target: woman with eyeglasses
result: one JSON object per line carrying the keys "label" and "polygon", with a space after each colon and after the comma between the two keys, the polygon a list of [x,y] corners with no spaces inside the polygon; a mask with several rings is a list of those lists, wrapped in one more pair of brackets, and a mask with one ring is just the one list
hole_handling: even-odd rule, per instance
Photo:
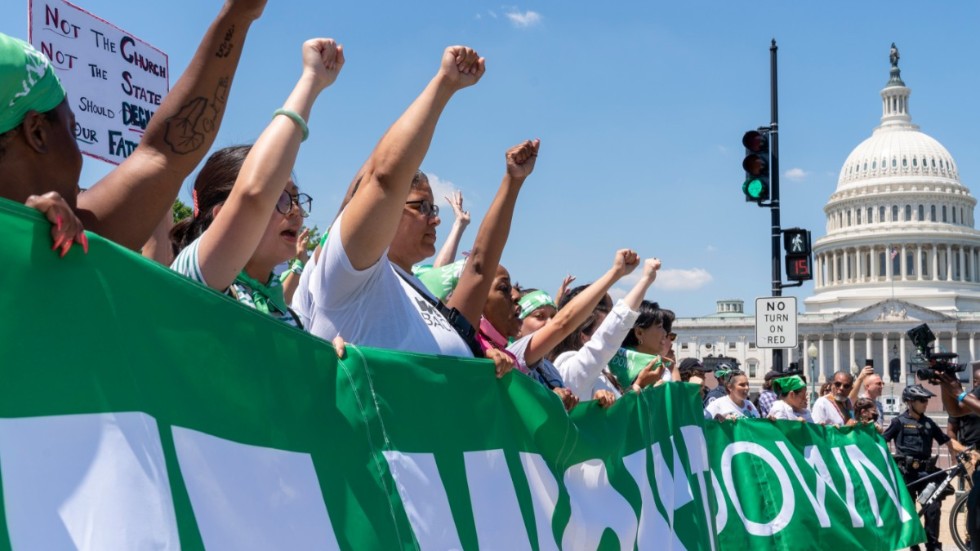
{"label": "woman with eyeglasses", "polygon": [[[485,72],[485,60],[469,47],[452,46],[444,50],[438,70],[420,94],[383,135],[349,187],[341,213],[336,218],[306,280],[309,288],[296,296],[310,302],[303,307],[309,316],[309,332],[327,340],[339,335],[355,344],[420,353],[474,357],[473,343],[465,333],[472,335],[496,270],[484,270],[480,285],[486,285],[479,302],[458,317],[443,313],[444,307],[412,273],[412,266],[435,254],[436,229],[440,222],[438,207],[426,176],[418,170],[426,154],[443,111],[457,92],[478,82]],[[486,265],[471,258],[469,270],[484,269]],[[471,326],[457,329],[460,318]]]}
{"label": "woman with eyeglasses", "polygon": [[708,413],[717,420],[748,418],[759,418],[759,412],[749,399],[750,388],[748,378],[744,372],[737,370],[731,370],[723,381],[728,392],[727,396],[719,398],[710,403],[706,409]]}
{"label": "woman with eyeglasses", "polygon": [[634,350],[641,353],[660,357],[671,361],[664,362],[665,368],[662,379],[668,382],[673,379],[672,372],[673,360],[671,352],[676,334],[672,332],[672,324],[675,319],[675,314],[671,310],[661,309],[658,303],[644,300],[640,305],[639,314],[632,328],[623,340],[621,347]]}
{"label": "woman with eyeglasses", "polygon": [[303,71],[292,92],[253,146],[239,146],[222,149],[211,156],[197,177],[193,192],[193,216],[178,223],[171,231],[171,238],[178,253],[172,265],[174,270],[214,289],[228,293],[239,301],[294,326],[299,323],[286,304],[278,278],[272,276],[275,266],[293,257],[298,237],[311,205],[310,197],[300,192],[290,176],[301,142],[308,136],[307,124],[313,104],[320,93],[335,81],[344,63],[343,48],[330,39],[312,39],[302,45]]}
{"label": "woman with eyeglasses", "polygon": [[812,423],[813,420],[809,411],[806,384],[800,376],[789,376],[771,379],[771,388],[778,398],[771,407],[768,414],[769,419],[795,420]]}

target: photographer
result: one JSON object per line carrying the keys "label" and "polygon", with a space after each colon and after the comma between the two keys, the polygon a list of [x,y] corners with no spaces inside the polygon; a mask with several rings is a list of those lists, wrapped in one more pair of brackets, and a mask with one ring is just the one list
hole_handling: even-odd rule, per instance
{"label": "photographer", "polygon": [[[961,383],[954,374],[944,373],[937,373],[937,380],[941,387],[942,391],[941,395],[943,403],[950,416],[960,418],[970,414],[980,414],[980,397],[964,390]],[[980,523],[978,517],[978,499],[980,499],[980,478],[976,469],[972,476],[972,486],[967,503],[967,528],[974,551],[980,551]]]}
{"label": "photographer", "polygon": [[[946,444],[950,439],[934,421],[924,415],[929,399],[935,395],[918,384],[906,387],[901,395],[908,408],[892,420],[883,435],[886,441],[895,441],[895,458],[913,500],[924,489],[925,484],[916,482],[937,470],[935,466],[936,458],[932,453],[934,440],[941,445]],[[937,499],[924,513],[924,525],[927,537],[926,550],[936,550],[941,549],[938,538],[939,532],[941,499]],[[914,551],[919,546],[913,546]]]}

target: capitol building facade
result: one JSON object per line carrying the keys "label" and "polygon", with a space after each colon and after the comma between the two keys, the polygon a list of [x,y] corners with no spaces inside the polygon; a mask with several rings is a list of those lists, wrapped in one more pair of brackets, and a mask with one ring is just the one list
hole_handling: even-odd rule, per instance
{"label": "capitol building facade", "polygon": [[[903,83],[895,54],[888,83],[882,91],[882,118],[872,135],[854,149],[842,166],[837,187],[825,206],[826,233],[813,244],[814,294],[803,301],[798,318],[799,347],[785,350],[783,365],[798,361],[812,381],[823,381],[839,370],[856,371],[869,359],[887,382],[889,365],[907,366],[916,352],[905,331],[926,322],[937,337],[936,350],[959,353],[959,363],[977,360],[980,329],[980,232],[974,228],[974,211],[977,201],[959,178],[955,161],[943,145],[913,124],[909,109],[910,89]],[[697,318],[679,318],[674,325],[678,335],[677,358],[730,356],[739,362],[757,388],[772,364],[771,350],[755,346],[755,316],[745,314],[742,300],[721,300],[714,315]],[[904,383],[910,370],[902,367]]]}

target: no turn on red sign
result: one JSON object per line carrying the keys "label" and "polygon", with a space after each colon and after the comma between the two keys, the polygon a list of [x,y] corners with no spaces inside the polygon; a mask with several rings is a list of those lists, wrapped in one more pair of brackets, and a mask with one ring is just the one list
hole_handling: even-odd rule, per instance
{"label": "no turn on red sign", "polygon": [[797,297],[763,297],[756,299],[756,346],[760,348],[795,348],[798,344]]}

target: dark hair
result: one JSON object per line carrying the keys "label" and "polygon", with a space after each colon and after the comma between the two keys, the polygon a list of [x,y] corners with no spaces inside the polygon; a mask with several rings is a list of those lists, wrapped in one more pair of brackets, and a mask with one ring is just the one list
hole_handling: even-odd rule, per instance
{"label": "dark hair", "polygon": [[251,148],[251,145],[238,145],[220,149],[210,156],[196,177],[193,189],[193,215],[180,221],[171,229],[170,236],[175,255],[196,239],[209,227],[213,220],[213,209],[227,199],[237,179],[240,170]]}
{"label": "dark hair", "polygon": [[672,329],[672,324],[675,319],[675,314],[671,310],[665,309],[661,309],[658,303],[645,300],[641,302],[638,310],[640,313],[632,329],[628,332],[623,341],[622,346],[626,348],[635,348],[639,343],[635,333],[636,328],[646,329],[655,325],[661,325],[666,333],[670,333]]}
{"label": "dark hair", "polygon": [[[578,351],[582,346],[582,335],[591,335],[598,327],[600,314],[607,315],[613,307],[610,295],[606,294],[599,302],[586,320],[577,328],[568,335],[554,348],[549,356],[549,360],[553,361],[560,354],[567,351]],[[590,286],[582,285],[569,290],[558,301],[558,310],[562,309],[575,297]]]}
{"label": "dark hair", "polygon": [[737,377],[746,376],[746,372],[736,369],[731,369],[723,378],[721,382],[727,390],[732,383],[733,380]]}
{"label": "dark hair", "polygon": [[854,405],[854,417],[860,420],[861,414],[864,410],[870,409],[874,411],[874,420],[877,421],[878,414],[876,405],[873,401],[867,398],[859,398]]}

